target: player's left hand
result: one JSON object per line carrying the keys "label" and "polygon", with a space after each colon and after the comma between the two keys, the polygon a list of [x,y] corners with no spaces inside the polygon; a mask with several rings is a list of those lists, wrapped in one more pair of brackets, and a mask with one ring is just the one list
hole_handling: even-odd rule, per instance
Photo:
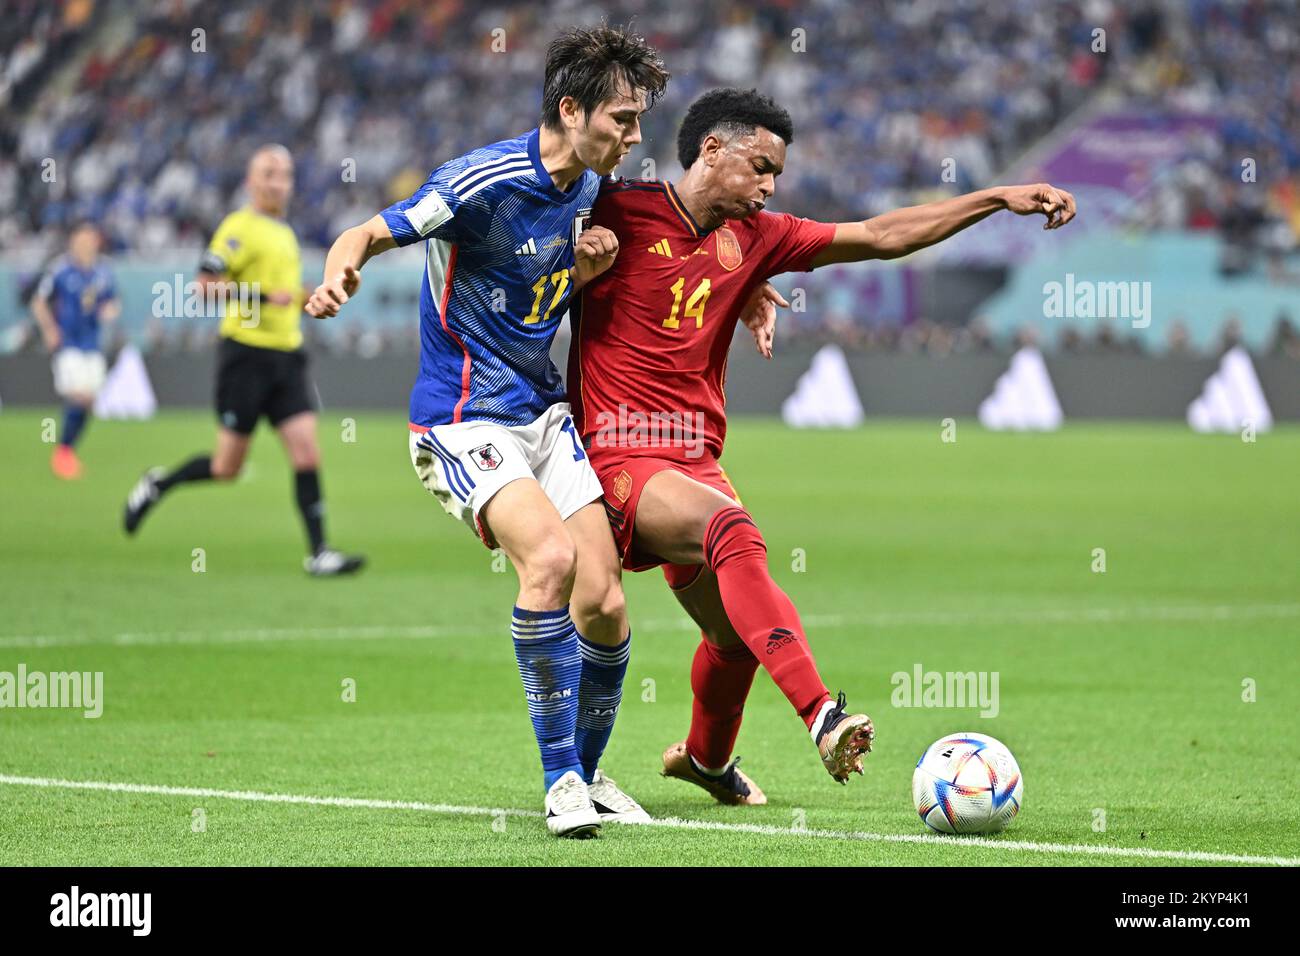
{"label": "player's left hand", "polygon": [[770,282],[765,282],[755,289],[747,301],[739,320],[752,332],[757,350],[765,359],[772,359],[775,324],[777,316],[777,307],[790,308],[790,303],[786,301]]}
{"label": "player's left hand", "polygon": [[1075,217],[1076,211],[1075,199],[1071,193],[1045,183],[1008,187],[1003,191],[1007,209],[1019,215],[1043,214],[1048,218],[1043,229],[1055,229],[1068,223]]}
{"label": "player's left hand", "polygon": [[613,265],[619,249],[618,237],[609,229],[602,226],[589,226],[581,234],[574,247],[575,260],[574,273],[575,290],[596,278]]}

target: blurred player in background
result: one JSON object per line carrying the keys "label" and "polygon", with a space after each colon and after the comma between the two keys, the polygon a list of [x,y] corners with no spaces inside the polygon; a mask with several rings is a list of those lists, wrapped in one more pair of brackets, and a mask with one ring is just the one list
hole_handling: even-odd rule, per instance
{"label": "blurred player in background", "polygon": [[124,513],[125,531],[134,535],[147,512],[169,491],[182,484],[234,479],[241,471],[258,420],[265,415],[280,436],[294,474],[294,495],[307,535],[308,553],[303,566],[313,576],[333,576],[353,573],[365,564],[362,556],[344,554],[326,545],[314,387],[309,377],[300,323],[305,297],[297,238],[285,218],[294,183],[293,161],[286,147],[270,144],[257,149],[248,162],[246,185],[249,204],[224,218],[201,261],[198,281],[207,293],[223,293],[226,307],[221,326],[215,399],[219,422],[215,451],[194,456],[169,473],[160,467],[149,470],[130,491]]}
{"label": "blurred player in background", "polygon": [[451,516],[464,523],[490,548],[501,547],[513,563],[521,583],[510,628],[542,761],[547,829],[559,836],[593,836],[604,820],[645,821],[647,813],[598,768],[618,710],[631,642],[617,558],[602,505],[600,484],[579,444],[559,373],[549,359],[550,342],[575,290],[611,264],[618,244],[608,229],[582,230],[602,181],[640,139],[640,117],[663,91],[669,78],[657,53],[641,38],[618,28],[566,31],[548,46],[540,128],[470,152],[439,167],[416,193],[340,236],[329,250],[323,281],[306,306],[313,316],[334,316],[358,289],[360,268],[370,257],[398,246],[427,242],[420,301],[421,361],[410,403],[409,450],[418,478]]}
{"label": "blurred player in background", "polygon": [[[679,129],[678,156],[685,173],[679,183],[617,180],[604,183],[592,220],[617,234],[621,250],[613,267],[586,288],[574,308],[569,383],[577,426],[604,488],[606,506],[625,568],[638,571],[661,565],[671,589],[704,632],[692,666],[693,711],[689,737],[664,752],[664,774],[697,783],[723,803],[763,804],[765,796],[730,758],[747,696],[760,661],[803,720],[830,776],[844,784],[872,745],[874,727],[866,714],[847,714],[844,694],[834,700],[819,675],[796,608],[768,573],[765,541],[718,463],[726,433],[724,386],[726,362],[736,323],[743,316],[769,357],[776,302],[785,303],[764,281],[768,276],[841,262],[896,258],[936,243],[1000,210],[1047,216],[1046,229],[1062,226],[1075,216],[1073,196],[1046,185],[999,187],[885,214],[863,222],[823,223],[764,211],[784,166],[794,127],[788,112],[754,90],[721,89],[703,95],[690,107]],[[670,425],[671,433],[650,427],[656,421]]]}
{"label": "blurred player in background", "polygon": [[79,478],[83,469],[74,448],[88,420],[96,396],[106,377],[106,361],[100,347],[101,324],[115,320],[121,312],[111,272],[100,256],[102,238],[96,226],[82,222],[70,234],[67,254],[52,263],[37,287],[30,304],[47,349],[51,351],[55,390],[64,404],[63,427],[50,464],[55,475],[64,479]]}

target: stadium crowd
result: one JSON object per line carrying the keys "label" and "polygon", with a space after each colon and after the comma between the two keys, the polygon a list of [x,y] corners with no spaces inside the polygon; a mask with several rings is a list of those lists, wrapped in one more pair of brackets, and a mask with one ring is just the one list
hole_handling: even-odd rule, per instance
{"label": "stadium crowd", "polygon": [[[1138,212],[1143,226],[1218,230],[1229,240],[1222,271],[1233,274],[1295,249],[1300,216],[1300,36],[1289,0],[1090,0],[983,2],[979,0],[756,0],[742,4],[611,0],[597,10],[583,0],[551,3],[450,0],[167,0],[144,5],[98,0],[59,4],[18,0],[0,31],[0,99],[20,92],[0,119],[0,251],[28,248],[52,256],[69,224],[86,217],[103,224],[112,251],[152,252],[203,245],[216,222],[237,200],[247,154],[262,141],[283,141],[296,155],[298,190],[290,218],[304,245],[326,246],[338,232],[415,189],[438,160],[535,124],[544,45],[558,27],[604,15],[614,22],[631,20],[661,49],[674,75],[668,100],[645,117],[645,141],[623,166],[625,175],[676,175],[674,128],[679,112],[698,92],[716,85],[756,85],[793,108],[797,146],[773,207],[836,221],[985,184],[1103,85],[1131,99],[1214,113],[1220,134],[1164,181]],[[830,314],[807,333],[873,340],[874,331]],[[1243,190],[1236,156],[1254,156],[1261,190]],[[941,163],[954,158],[955,183],[940,184]],[[58,171],[53,183],[35,172],[51,157]],[[1097,28],[1107,31],[1105,53],[1095,52]],[[36,96],[31,77],[55,80]]]}
{"label": "stadium crowd", "polygon": [[[168,0],[146,6],[130,32],[82,44],[71,89],[41,97],[26,111],[6,111],[0,137],[8,146],[0,163],[0,248],[85,216],[105,221],[116,246],[150,250],[197,243],[236,196],[248,150],[266,140],[284,140],[296,152],[299,180],[294,219],[303,241],[325,246],[342,226],[408,192],[436,161],[534,123],[543,45],[557,26],[592,16],[585,2],[468,4],[462,0],[270,0]],[[646,119],[646,143],[625,170],[639,176],[645,158],[674,175],[673,126],[681,107],[702,89],[725,84],[757,85],[796,108],[798,155],[780,185],[804,215],[832,219],[892,207],[938,185],[942,159],[955,158],[956,190],[979,187],[1109,77],[1133,95],[1221,114],[1222,155],[1196,157],[1151,209],[1158,223],[1204,227],[1224,216],[1237,153],[1256,157],[1260,177],[1294,192],[1300,167],[1300,37],[1284,2],[1032,2],[838,0],[695,4],[614,0],[601,8],[613,20],[632,19],[661,48],[675,75],[669,100]],[[5,62],[22,61],[24,45],[62,45],[73,28],[41,2],[23,0],[16,24],[5,24]],[[62,189],[16,172],[47,157],[69,157]],[[1096,28],[1107,30],[1106,53],[1092,52]],[[95,8],[84,0],[78,24]]]}

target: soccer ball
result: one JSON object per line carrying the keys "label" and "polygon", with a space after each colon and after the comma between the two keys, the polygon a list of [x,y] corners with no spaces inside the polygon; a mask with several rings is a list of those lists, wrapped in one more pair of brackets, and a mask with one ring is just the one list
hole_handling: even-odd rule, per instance
{"label": "soccer ball", "polygon": [[947,834],[991,833],[1003,830],[1017,814],[1023,801],[1023,781],[1017,761],[1006,746],[990,736],[968,732],[947,735],[930,746],[921,757],[914,772],[912,789],[914,804],[921,819],[932,830]]}

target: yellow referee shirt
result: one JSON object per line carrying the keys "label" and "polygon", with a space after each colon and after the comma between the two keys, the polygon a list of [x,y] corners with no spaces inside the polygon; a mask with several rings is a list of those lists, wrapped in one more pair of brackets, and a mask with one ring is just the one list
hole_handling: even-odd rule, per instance
{"label": "yellow referee shirt", "polygon": [[[303,306],[301,257],[295,234],[287,223],[245,207],[229,214],[217,228],[201,264],[203,270],[222,275],[239,285],[239,292],[228,297],[219,335],[249,346],[289,351],[299,348],[303,342],[300,324]],[[265,299],[273,294],[291,292],[294,301],[286,305],[275,305]],[[251,316],[241,310],[241,298],[245,309],[256,309]]]}

